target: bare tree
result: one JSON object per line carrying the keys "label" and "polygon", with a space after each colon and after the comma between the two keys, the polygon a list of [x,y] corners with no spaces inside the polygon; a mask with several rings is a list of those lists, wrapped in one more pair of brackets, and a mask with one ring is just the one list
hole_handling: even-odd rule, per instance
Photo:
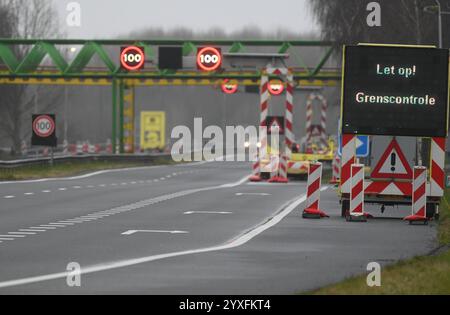
{"label": "bare tree", "polygon": [[[424,7],[436,4],[434,0],[377,0],[381,7],[382,26],[378,27],[369,27],[366,22],[368,14],[367,4],[372,1],[350,0],[311,0],[310,4],[318,22],[321,26],[324,39],[336,41],[337,46],[344,44],[355,44],[359,42],[385,43],[408,44],[437,44],[438,40],[437,31],[437,16],[424,11]],[[440,0],[444,7],[449,7],[450,0]],[[446,46],[450,46],[449,33],[445,37]],[[448,20],[445,21],[444,29],[449,29],[450,25]]]}
{"label": "bare tree", "polygon": [[[0,99],[0,111],[4,121],[0,124],[0,130],[5,136],[11,146],[11,153],[14,155],[20,152],[21,142],[29,137],[30,133],[27,122],[29,122],[31,114],[37,102],[36,95],[41,94],[39,101],[40,105],[40,110],[45,111],[55,107],[55,99],[59,95],[52,90],[44,87],[31,87],[23,85],[5,85],[0,87],[0,92],[2,96]],[[59,36],[57,15],[54,10],[52,1],[32,0],[0,0],[0,37],[5,38],[19,38],[23,39],[38,38],[49,38]],[[30,52],[30,46],[14,46],[13,50],[18,60],[22,60]]]}

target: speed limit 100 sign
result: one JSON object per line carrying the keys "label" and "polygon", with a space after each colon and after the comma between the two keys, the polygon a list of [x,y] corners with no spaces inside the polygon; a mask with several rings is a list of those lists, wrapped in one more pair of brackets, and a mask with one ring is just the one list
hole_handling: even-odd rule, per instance
{"label": "speed limit 100 sign", "polygon": [[222,57],[221,50],[220,48],[210,47],[202,47],[204,48],[199,48],[197,52],[197,66],[199,70],[208,71],[214,71],[220,68],[222,64]]}
{"label": "speed limit 100 sign", "polygon": [[52,146],[56,146],[56,139],[55,130],[56,128],[55,115],[51,114],[41,114],[37,115],[32,115],[32,128],[33,132],[32,139],[32,145]]}
{"label": "speed limit 100 sign", "polygon": [[143,47],[135,46],[128,46],[121,48],[120,60],[121,68],[128,71],[133,71],[140,70],[144,68],[145,60],[145,52]]}

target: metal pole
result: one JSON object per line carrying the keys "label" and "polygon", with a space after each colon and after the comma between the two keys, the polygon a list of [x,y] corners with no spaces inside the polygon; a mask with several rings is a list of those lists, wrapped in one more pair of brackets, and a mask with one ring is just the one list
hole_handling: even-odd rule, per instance
{"label": "metal pole", "polygon": [[68,89],[67,85],[63,88],[65,89],[64,92],[64,140],[67,141],[68,131],[68,121],[67,123],[68,115]]}
{"label": "metal pole", "polygon": [[116,79],[113,79],[112,82],[112,137],[111,141],[112,147],[112,154],[116,154],[116,135],[117,125],[116,127],[117,121],[117,84]]}
{"label": "metal pole", "polygon": [[442,29],[442,15],[441,4],[439,0],[435,0],[437,4],[438,8],[438,28],[439,44],[439,48],[442,48],[443,46]]}
{"label": "metal pole", "polygon": [[124,102],[124,84],[123,80],[120,80],[119,87],[119,147],[119,151],[122,155],[124,152]]}

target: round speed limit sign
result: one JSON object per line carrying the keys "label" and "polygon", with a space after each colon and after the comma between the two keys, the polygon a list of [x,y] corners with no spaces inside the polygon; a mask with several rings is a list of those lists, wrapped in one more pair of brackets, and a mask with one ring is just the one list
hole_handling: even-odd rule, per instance
{"label": "round speed limit sign", "polygon": [[36,135],[40,137],[45,138],[50,136],[54,133],[55,129],[55,121],[50,116],[46,115],[40,115],[35,118],[33,122],[33,130]]}
{"label": "round speed limit sign", "polygon": [[198,50],[197,55],[197,65],[198,69],[205,71],[214,71],[220,68],[222,64],[222,56],[220,48],[210,47],[203,47]]}
{"label": "round speed limit sign", "polygon": [[128,71],[133,71],[143,69],[145,61],[145,55],[144,50],[142,47],[134,46],[130,46],[126,47],[122,47],[121,52],[120,58],[121,66],[124,69]]}

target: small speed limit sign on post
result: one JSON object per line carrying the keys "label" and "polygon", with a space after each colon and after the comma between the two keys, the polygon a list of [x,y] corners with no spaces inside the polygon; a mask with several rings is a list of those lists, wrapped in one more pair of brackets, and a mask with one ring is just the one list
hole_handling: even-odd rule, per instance
{"label": "small speed limit sign on post", "polygon": [[57,143],[56,132],[56,122],[54,114],[38,114],[36,115],[32,115],[32,145],[45,146],[56,147]]}
{"label": "small speed limit sign on post", "polygon": [[204,48],[199,48],[197,52],[197,66],[199,70],[206,71],[213,71],[217,70],[221,67],[222,63],[222,57],[221,50],[220,48],[210,47],[202,47]]}
{"label": "small speed limit sign on post", "polygon": [[143,47],[135,46],[128,46],[121,48],[120,60],[121,68],[127,71],[135,71],[140,70],[144,68],[145,60],[145,52]]}

